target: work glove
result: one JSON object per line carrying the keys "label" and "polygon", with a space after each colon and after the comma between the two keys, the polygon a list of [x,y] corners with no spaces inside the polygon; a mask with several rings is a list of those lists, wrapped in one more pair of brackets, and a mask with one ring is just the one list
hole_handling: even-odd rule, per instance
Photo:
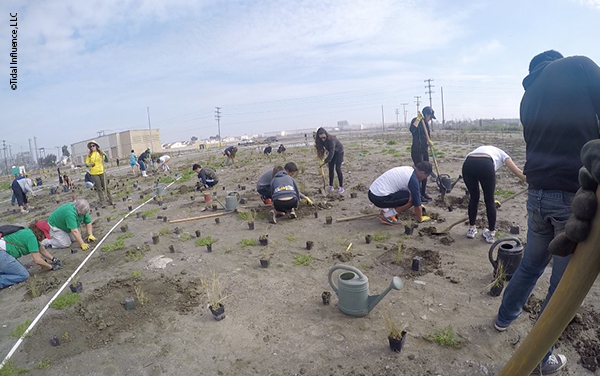
{"label": "work glove", "polygon": [[325,164],[325,163],[326,162],[322,161],[320,162],[319,163],[319,168],[323,167]]}
{"label": "work glove", "polygon": [[502,205],[500,201],[498,200],[494,200],[494,203],[496,208],[500,208]]}
{"label": "work glove", "polygon": [[426,221],[430,221],[432,219],[428,216],[422,216],[421,221],[419,221],[419,223],[426,222]]}
{"label": "work glove", "polygon": [[62,267],[62,261],[58,259],[55,257],[53,257],[52,260],[52,264],[56,265],[60,265],[58,266]]}
{"label": "work glove", "polygon": [[573,213],[565,225],[565,231],[554,238],[548,248],[550,253],[560,256],[568,256],[574,252],[578,242],[582,242],[588,237],[591,230],[591,221],[595,216],[597,209],[597,202],[595,194],[600,178],[600,140],[594,140],[585,144],[581,151],[581,159],[584,165],[579,172],[579,183],[581,187],[577,192],[572,202],[571,207]]}
{"label": "work glove", "polygon": [[80,249],[81,247],[82,251],[85,251],[89,249],[89,244],[85,243],[83,243],[82,245],[81,243]]}
{"label": "work glove", "polygon": [[308,204],[310,205],[314,205],[314,203],[309,197],[305,196],[305,198]]}
{"label": "work glove", "polygon": [[419,111],[418,111],[416,119],[420,122],[423,118],[423,116],[421,112]]}
{"label": "work glove", "polygon": [[58,270],[62,268],[62,265],[56,264],[52,264],[52,269],[50,270],[54,271]]}
{"label": "work glove", "polygon": [[428,143],[429,146],[433,146],[434,144],[435,143],[431,140],[429,140]]}
{"label": "work glove", "polygon": [[425,214],[427,213],[427,210],[425,206],[423,205],[421,205],[422,213]]}
{"label": "work glove", "polygon": [[97,240],[93,235],[89,235],[87,239],[89,242],[93,242]]}

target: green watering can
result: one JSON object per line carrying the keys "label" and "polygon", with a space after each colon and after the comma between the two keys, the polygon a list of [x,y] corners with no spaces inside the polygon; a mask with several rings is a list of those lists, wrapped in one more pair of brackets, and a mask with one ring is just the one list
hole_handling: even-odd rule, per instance
{"label": "green watering can", "polygon": [[[338,297],[339,301],[338,305],[340,310],[347,315],[356,316],[364,316],[368,314],[392,288],[398,290],[403,289],[403,283],[399,277],[395,276],[389,286],[380,295],[369,295],[368,279],[361,271],[354,267],[345,265],[336,265],[329,270],[329,283]],[[333,273],[338,269],[345,270],[345,272],[340,273],[337,279],[337,287],[332,280]]]}
{"label": "green watering can", "polygon": [[237,192],[231,192],[226,196],[225,205],[225,210],[228,211],[232,211],[236,209],[239,203],[241,198],[239,193]]}

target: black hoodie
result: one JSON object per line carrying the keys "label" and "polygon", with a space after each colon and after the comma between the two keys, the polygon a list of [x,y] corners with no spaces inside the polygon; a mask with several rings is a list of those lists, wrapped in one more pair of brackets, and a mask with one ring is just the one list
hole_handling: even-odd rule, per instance
{"label": "black hoodie", "polygon": [[539,64],[523,81],[525,92],[521,102],[520,113],[526,147],[526,162],[524,170],[530,189],[558,190],[576,192],[579,187],[578,178],[578,171],[582,165],[580,154],[582,146],[588,141],[599,138],[600,96],[600,67],[587,57],[573,56]]}

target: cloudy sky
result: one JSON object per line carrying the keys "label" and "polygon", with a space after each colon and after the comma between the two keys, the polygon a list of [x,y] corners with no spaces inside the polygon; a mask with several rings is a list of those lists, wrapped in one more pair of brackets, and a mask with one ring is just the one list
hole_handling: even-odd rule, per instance
{"label": "cloudy sky", "polygon": [[[0,2],[0,97],[0,130],[13,153],[28,150],[28,139],[37,136],[38,147],[54,150],[58,146],[94,137],[99,133],[148,128],[148,106],[152,127],[160,129],[163,142],[216,135],[215,106],[221,107],[221,132],[223,136],[265,133],[280,129],[296,129],[335,125],[338,120],[360,123],[381,123],[383,109],[386,122],[395,123],[398,108],[403,122],[403,102],[410,118],[416,113],[416,95],[428,105],[424,79],[432,79],[432,103],[441,122],[441,92],[443,87],[445,119],[518,117],[518,106],[523,90],[521,84],[531,57],[547,49],[555,49],[566,55],[585,55],[600,63],[600,0],[491,1],[395,0],[235,0],[225,1],[196,0],[9,0]],[[10,13],[17,14],[18,74],[16,91],[10,89],[10,58],[13,28]]]}

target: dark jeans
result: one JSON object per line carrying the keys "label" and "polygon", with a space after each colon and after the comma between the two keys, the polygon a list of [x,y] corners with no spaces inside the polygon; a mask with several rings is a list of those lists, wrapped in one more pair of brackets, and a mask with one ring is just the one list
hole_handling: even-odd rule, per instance
{"label": "dark jeans", "polygon": [[288,200],[282,200],[274,199],[273,201],[273,205],[276,211],[281,212],[287,212],[292,209],[294,209],[298,207],[298,201],[297,197],[294,196],[292,199]]}
{"label": "dark jeans", "polygon": [[272,198],[271,197],[271,192],[270,187],[262,187],[257,190],[257,191],[263,200]]}
{"label": "dark jeans", "polygon": [[374,195],[369,189],[368,196],[369,200],[376,206],[380,208],[394,208],[402,206],[408,203],[410,199],[410,191],[399,191],[387,196],[382,197]]}
{"label": "dark jeans", "polygon": [[27,199],[26,193],[24,192],[23,191],[17,180],[13,180],[11,187],[14,195],[19,206],[22,206],[28,202]]}
{"label": "dark jeans", "polygon": [[328,164],[329,170],[329,185],[333,187],[334,171],[334,167],[337,174],[338,178],[339,187],[343,187],[343,175],[341,167],[345,153],[341,153],[335,153],[332,159]]}
{"label": "dark jeans", "polygon": [[467,157],[462,167],[462,175],[470,196],[470,200],[468,206],[469,223],[472,227],[475,224],[480,196],[479,184],[483,191],[489,228],[490,232],[495,230],[496,220],[496,209],[494,201],[494,194],[496,181],[494,163],[492,159],[487,157]]}
{"label": "dark jeans", "polygon": [[[423,150],[415,149],[413,146],[411,149],[411,157],[413,161],[414,165],[422,161],[429,161],[429,156],[428,151],[427,149]],[[425,195],[426,191],[427,179],[423,179],[420,183],[420,192],[422,196]]]}

